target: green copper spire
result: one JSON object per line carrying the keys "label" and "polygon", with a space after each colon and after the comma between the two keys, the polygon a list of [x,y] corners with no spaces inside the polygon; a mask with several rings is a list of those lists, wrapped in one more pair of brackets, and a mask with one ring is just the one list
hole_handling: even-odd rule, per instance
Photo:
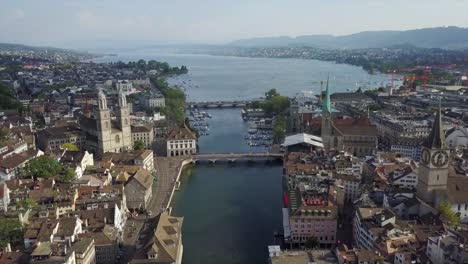
{"label": "green copper spire", "polygon": [[323,113],[327,112],[330,113],[332,112],[331,101],[330,97],[329,82],[329,75],[327,78],[326,90],[325,97],[323,101],[322,109]]}

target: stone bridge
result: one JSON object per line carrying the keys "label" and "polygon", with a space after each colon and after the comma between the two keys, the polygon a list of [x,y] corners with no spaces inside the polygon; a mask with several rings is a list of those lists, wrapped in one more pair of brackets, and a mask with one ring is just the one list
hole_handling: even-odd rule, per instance
{"label": "stone bridge", "polygon": [[263,161],[282,160],[283,154],[279,153],[261,152],[256,153],[223,153],[203,154],[199,154],[190,156],[187,160],[191,162],[191,163],[195,163],[203,161],[207,161],[213,164],[220,160],[229,162],[234,163],[240,160],[251,162],[258,161]]}
{"label": "stone bridge", "polygon": [[186,102],[190,109],[191,108],[232,108],[243,107],[247,104],[253,102],[250,100],[239,100],[237,101],[214,101],[194,102]]}

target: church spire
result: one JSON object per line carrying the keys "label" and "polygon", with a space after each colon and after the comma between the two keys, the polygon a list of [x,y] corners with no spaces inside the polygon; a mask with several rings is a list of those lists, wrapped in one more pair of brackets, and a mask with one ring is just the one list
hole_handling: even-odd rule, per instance
{"label": "church spire", "polygon": [[446,140],[445,135],[443,129],[441,115],[441,108],[439,105],[439,108],[435,117],[434,120],[433,124],[432,129],[428,138],[424,141],[423,146],[432,149],[444,149],[447,147],[446,144]]}
{"label": "church spire", "polygon": [[330,97],[329,82],[329,75],[327,78],[327,82],[326,87],[325,96],[322,107],[323,114],[327,112],[330,113],[332,112],[331,101]]}
{"label": "church spire", "polygon": [[119,88],[118,95],[118,99],[119,97],[118,103],[119,107],[125,107],[127,106],[126,97],[126,96],[123,91],[122,88]]}
{"label": "church spire", "polygon": [[107,110],[107,101],[106,96],[101,88],[100,90],[99,88],[98,93],[98,106],[99,110]]}

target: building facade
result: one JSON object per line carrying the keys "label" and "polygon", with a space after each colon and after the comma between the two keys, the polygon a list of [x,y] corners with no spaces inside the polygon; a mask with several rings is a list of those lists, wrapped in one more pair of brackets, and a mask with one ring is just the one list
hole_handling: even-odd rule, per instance
{"label": "building facade", "polygon": [[148,125],[137,125],[133,126],[132,124],[131,128],[132,138],[132,144],[135,145],[135,142],[139,141],[143,142],[146,149],[150,149],[152,146],[154,140],[154,136],[153,127]]}
{"label": "building facade", "polygon": [[196,154],[197,150],[197,136],[189,129],[184,125],[184,126],[173,129],[169,135],[167,139],[167,157],[192,155]]}

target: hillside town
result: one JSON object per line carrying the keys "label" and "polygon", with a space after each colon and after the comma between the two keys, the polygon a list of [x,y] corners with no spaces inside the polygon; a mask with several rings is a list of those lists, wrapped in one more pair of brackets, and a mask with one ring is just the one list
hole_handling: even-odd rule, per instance
{"label": "hillside town", "polygon": [[[187,67],[171,67],[166,63],[151,61],[104,63],[37,59],[41,54],[27,57],[11,51],[0,55],[14,60],[14,64],[0,65],[2,110],[0,116],[0,263],[181,263],[184,250],[182,234],[186,218],[173,214],[171,204],[174,193],[180,186],[179,177],[184,166],[197,161],[199,133],[191,127],[190,119],[174,115],[180,108],[173,91],[183,92],[164,83],[164,77],[187,73]],[[468,90],[468,74],[448,69],[456,79],[414,86],[404,83],[399,87],[377,87],[373,90],[346,92],[332,92],[333,81],[326,80],[324,93],[316,95],[305,91],[288,100],[284,138],[277,139],[265,155],[282,160],[282,228],[278,242],[267,247],[270,263],[395,263],[468,263],[468,179],[468,112],[466,105]],[[262,117],[264,109],[244,109]],[[264,102],[272,101],[277,95],[271,94]],[[235,162],[231,155],[229,162]]]}

